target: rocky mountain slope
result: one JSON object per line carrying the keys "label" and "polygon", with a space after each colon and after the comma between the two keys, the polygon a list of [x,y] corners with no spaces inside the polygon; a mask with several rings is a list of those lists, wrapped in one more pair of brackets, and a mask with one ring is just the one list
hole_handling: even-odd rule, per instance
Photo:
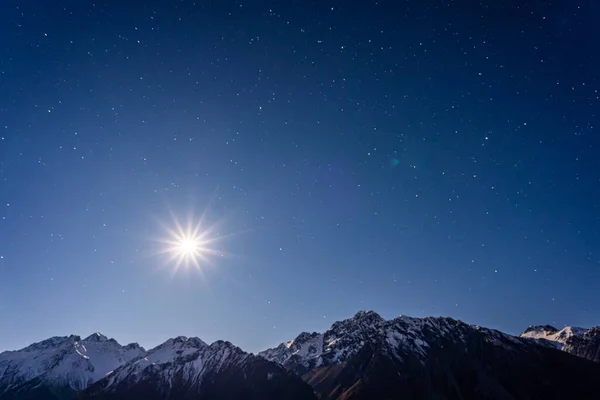
{"label": "rocky mountain slope", "polygon": [[374,312],[359,312],[352,318],[334,323],[325,333],[302,333],[296,339],[260,353],[262,357],[276,362],[297,373],[314,388],[322,399],[372,399],[377,398],[430,399],[559,399],[570,398],[587,399],[597,398],[600,388],[597,377],[600,372],[600,365],[572,356],[549,346],[542,346],[533,339],[515,337],[496,331],[466,324],[449,318],[420,318],[401,317],[387,321]]}

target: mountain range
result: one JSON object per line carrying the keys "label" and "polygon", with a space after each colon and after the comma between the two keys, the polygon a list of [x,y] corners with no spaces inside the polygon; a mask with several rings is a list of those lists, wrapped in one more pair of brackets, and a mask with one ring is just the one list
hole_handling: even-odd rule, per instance
{"label": "mountain range", "polygon": [[600,326],[587,329],[571,327],[560,329],[547,325],[528,327],[519,337],[448,318],[414,318],[402,316],[388,321],[373,311],[360,311],[351,318],[336,322],[325,332],[302,333],[292,340],[255,354],[248,353],[225,340],[208,344],[197,338],[176,337],[148,351],[134,343],[123,346],[98,332],[82,340],[80,336],[53,337],[20,350],[0,353],[0,400],[52,400],[93,399],[97,400],[152,399],[184,400],[193,399],[288,399],[293,400],[348,399],[600,399]]}

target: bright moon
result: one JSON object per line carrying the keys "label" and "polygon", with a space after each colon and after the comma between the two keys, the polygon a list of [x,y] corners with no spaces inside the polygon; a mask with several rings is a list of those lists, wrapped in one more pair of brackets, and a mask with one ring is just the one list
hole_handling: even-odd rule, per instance
{"label": "bright moon", "polygon": [[197,239],[193,238],[184,238],[180,243],[179,248],[179,250],[183,255],[188,256],[195,255],[199,248],[197,241]]}
{"label": "bright moon", "polygon": [[167,237],[160,240],[165,246],[158,252],[168,254],[170,263],[174,264],[175,272],[182,266],[186,268],[194,267],[201,271],[209,262],[209,256],[214,255],[221,254],[221,252],[216,250],[213,245],[220,237],[214,233],[215,227],[204,228],[202,224],[202,219],[195,224],[191,217],[184,226],[174,218],[172,227],[164,227],[167,232]]}

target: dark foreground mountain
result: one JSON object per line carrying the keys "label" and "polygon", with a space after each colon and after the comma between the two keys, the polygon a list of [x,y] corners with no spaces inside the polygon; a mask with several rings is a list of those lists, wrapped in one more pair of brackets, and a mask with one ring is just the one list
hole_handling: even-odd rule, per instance
{"label": "dark foreground mountain", "polygon": [[529,328],[521,337],[510,336],[497,331],[470,325],[448,318],[417,318],[401,317],[387,321],[372,311],[357,313],[353,318],[336,322],[325,333],[302,333],[296,339],[255,355],[247,353],[228,342],[218,341],[209,345],[197,338],[176,337],[148,351],[135,344],[123,346],[97,333],[83,340],[76,336],[52,338],[20,350],[0,353],[0,400],[123,400],[127,399],[170,400],[264,399],[325,400],[433,399],[438,400],[499,399],[600,399],[600,364],[589,360],[598,360],[598,329],[566,329],[560,331],[550,326]]}
{"label": "dark foreground mountain", "polygon": [[518,338],[492,330],[470,325],[448,318],[418,318],[401,317],[388,321],[373,312],[360,312],[350,319],[337,322],[325,333],[303,333],[294,340],[259,354],[279,363],[298,374],[313,387],[321,399],[588,399],[600,399],[600,365],[571,355],[528,338]]}

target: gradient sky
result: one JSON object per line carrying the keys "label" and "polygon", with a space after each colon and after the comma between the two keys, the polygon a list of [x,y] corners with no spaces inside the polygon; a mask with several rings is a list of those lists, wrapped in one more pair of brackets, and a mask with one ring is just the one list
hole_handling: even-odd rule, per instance
{"label": "gradient sky", "polygon": [[[374,309],[384,316],[448,316],[514,333],[538,323],[588,326],[600,323],[598,292],[600,285],[600,140],[598,136],[600,101],[600,4],[596,1],[445,1],[134,1],[4,1],[0,20],[0,349],[15,349],[54,335],[103,333],[123,343],[136,341],[149,348],[177,335],[228,340],[251,352],[294,338],[301,331],[321,330],[361,309]],[[218,224],[211,233],[216,251],[200,269],[179,268],[158,252],[175,223],[205,213],[204,226]]]}

